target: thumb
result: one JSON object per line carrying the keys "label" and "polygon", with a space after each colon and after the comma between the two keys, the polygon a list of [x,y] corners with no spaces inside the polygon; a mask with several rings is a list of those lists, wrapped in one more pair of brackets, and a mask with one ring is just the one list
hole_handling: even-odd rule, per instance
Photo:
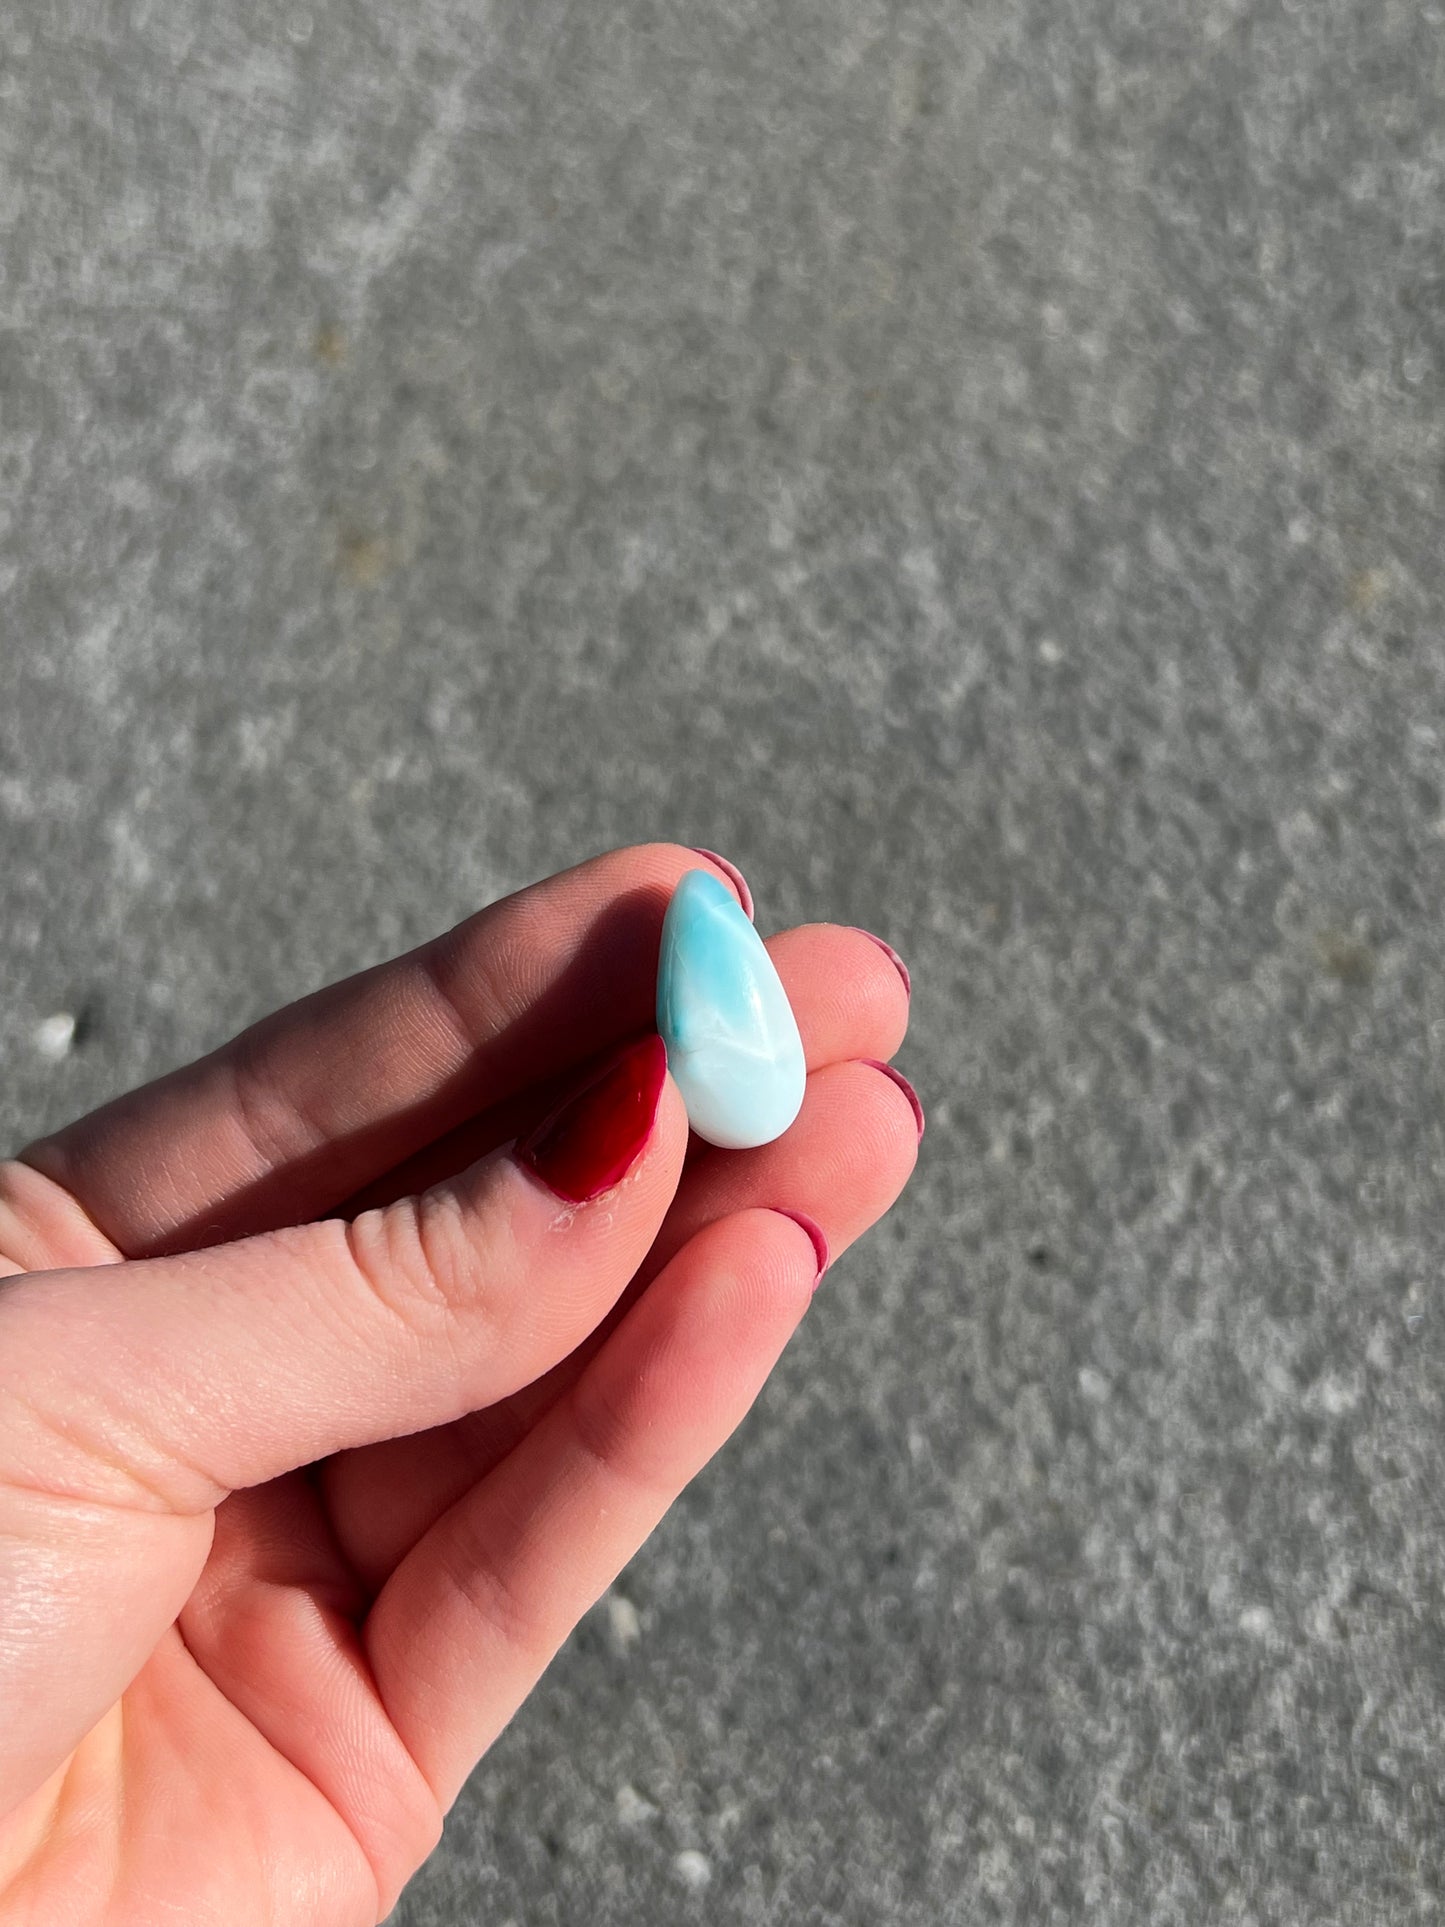
{"label": "thumb", "polygon": [[10,1715],[0,1774],[0,1813],[41,1783],[130,1682],[188,1595],[209,1551],[212,1507],[227,1494],[341,1450],[445,1423],[505,1396],[547,1371],[597,1326],[646,1254],[676,1189],[687,1140],[686,1116],[656,1036],[618,1052],[528,1137],[431,1190],[345,1222],[331,1219],[181,1256],[18,1278],[0,1289],[0,1704]]}

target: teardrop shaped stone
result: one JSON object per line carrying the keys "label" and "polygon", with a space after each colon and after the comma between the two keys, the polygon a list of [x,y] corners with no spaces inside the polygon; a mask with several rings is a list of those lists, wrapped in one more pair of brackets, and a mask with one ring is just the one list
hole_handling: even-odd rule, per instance
{"label": "teardrop shaped stone", "polygon": [[668,1068],[683,1097],[692,1129],[709,1142],[723,1148],[750,1148],[771,1142],[786,1130],[798,1114],[804,1095],[806,1067],[798,1028],[781,983],[759,935],[729,890],[707,871],[686,872],[670,901],[664,922],[658,974],[657,1027],[666,1047]]}
{"label": "teardrop shaped stone", "polygon": [[707,1143],[734,1151],[773,1143],[799,1115],[807,1075],[798,1025],[768,953],[732,892],[705,869],[691,869],[673,893],[663,925],[663,947],[657,963],[657,1028],[667,1047],[667,1065],[688,1109],[688,1122]]}

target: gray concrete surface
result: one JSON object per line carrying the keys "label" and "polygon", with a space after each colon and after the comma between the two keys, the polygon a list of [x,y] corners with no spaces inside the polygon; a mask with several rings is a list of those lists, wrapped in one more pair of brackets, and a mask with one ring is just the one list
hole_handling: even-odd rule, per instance
{"label": "gray concrete surface", "polygon": [[[1445,659],[1445,8],[1415,0],[739,0],[689,8],[642,0],[320,0],[302,5],[11,3],[0,8],[1,1121],[12,1142],[205,1047],[265,1009],[600,846],[662,833],[728,850],[750,873],[765,927],[826,915],[879,928],[913,964],[916,1026],[903,1056],[932,1113],[921,1172],[897,1215],[843,1262],[749,1425],[580,1634],[469,1788],[398,1922],[593,1927],[689,1923],[1283,1923],[1367,1927],[1440,1918],[1445,1781],[1441,1254]],[[82,1019],[69,1053],[44,1050],[55,1011]]]}

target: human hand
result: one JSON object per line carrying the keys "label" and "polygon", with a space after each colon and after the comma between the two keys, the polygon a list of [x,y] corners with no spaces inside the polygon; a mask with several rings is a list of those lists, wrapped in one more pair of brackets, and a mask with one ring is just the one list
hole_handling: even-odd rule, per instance
{"label": "human hand", "polygon": [[[697,854],[656,844],[604,855],[484,910],[432,944],[290,1006],[198,1063],[116,1101],[0,1168],[0,1660],[0,1922],[49,1927],[105,1922],[344,1927],[380,1920],[438,1839],[443,1813],[565,1637],[743,1416],[810,1301],[817,1271],[813,1237],[789,1213],[816,1220],[834,1257],[891,1206],[914,1165],[916,1101],[882,1067],[907,1028],[907,991],[892,963],[864,933],[818,924],[768,942],[797,1018],[810,1071],[803,1113],[781,1139],[756,1151],[718,1152],[693,1139],[655,1043],[624,1054],[620,1073],[530,1159],[527,1136],[603,1058],[650,1031],[657,942],[668,897]],[[566,1202],[544,1180],[576,1195],[632,1155],[624,1175],[587,1202]]]}

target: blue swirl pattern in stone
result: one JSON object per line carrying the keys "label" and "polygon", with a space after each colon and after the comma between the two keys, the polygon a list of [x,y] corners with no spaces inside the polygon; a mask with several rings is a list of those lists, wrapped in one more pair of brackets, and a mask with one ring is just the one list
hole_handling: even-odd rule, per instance
{"label": "blue swirl pattern in stone", "polygon": [[687,872],[674,892],[664,920],[658,974],[657,1027],[666,1047],[668,1068],[683,1097],[692,1129],[712,1144],[725,1148],[751,1148],[779,1137],[797,1117],[804,1095],[806,1068],[797,1025],[781,983],[760,937],[729,890],[707,871]]}

